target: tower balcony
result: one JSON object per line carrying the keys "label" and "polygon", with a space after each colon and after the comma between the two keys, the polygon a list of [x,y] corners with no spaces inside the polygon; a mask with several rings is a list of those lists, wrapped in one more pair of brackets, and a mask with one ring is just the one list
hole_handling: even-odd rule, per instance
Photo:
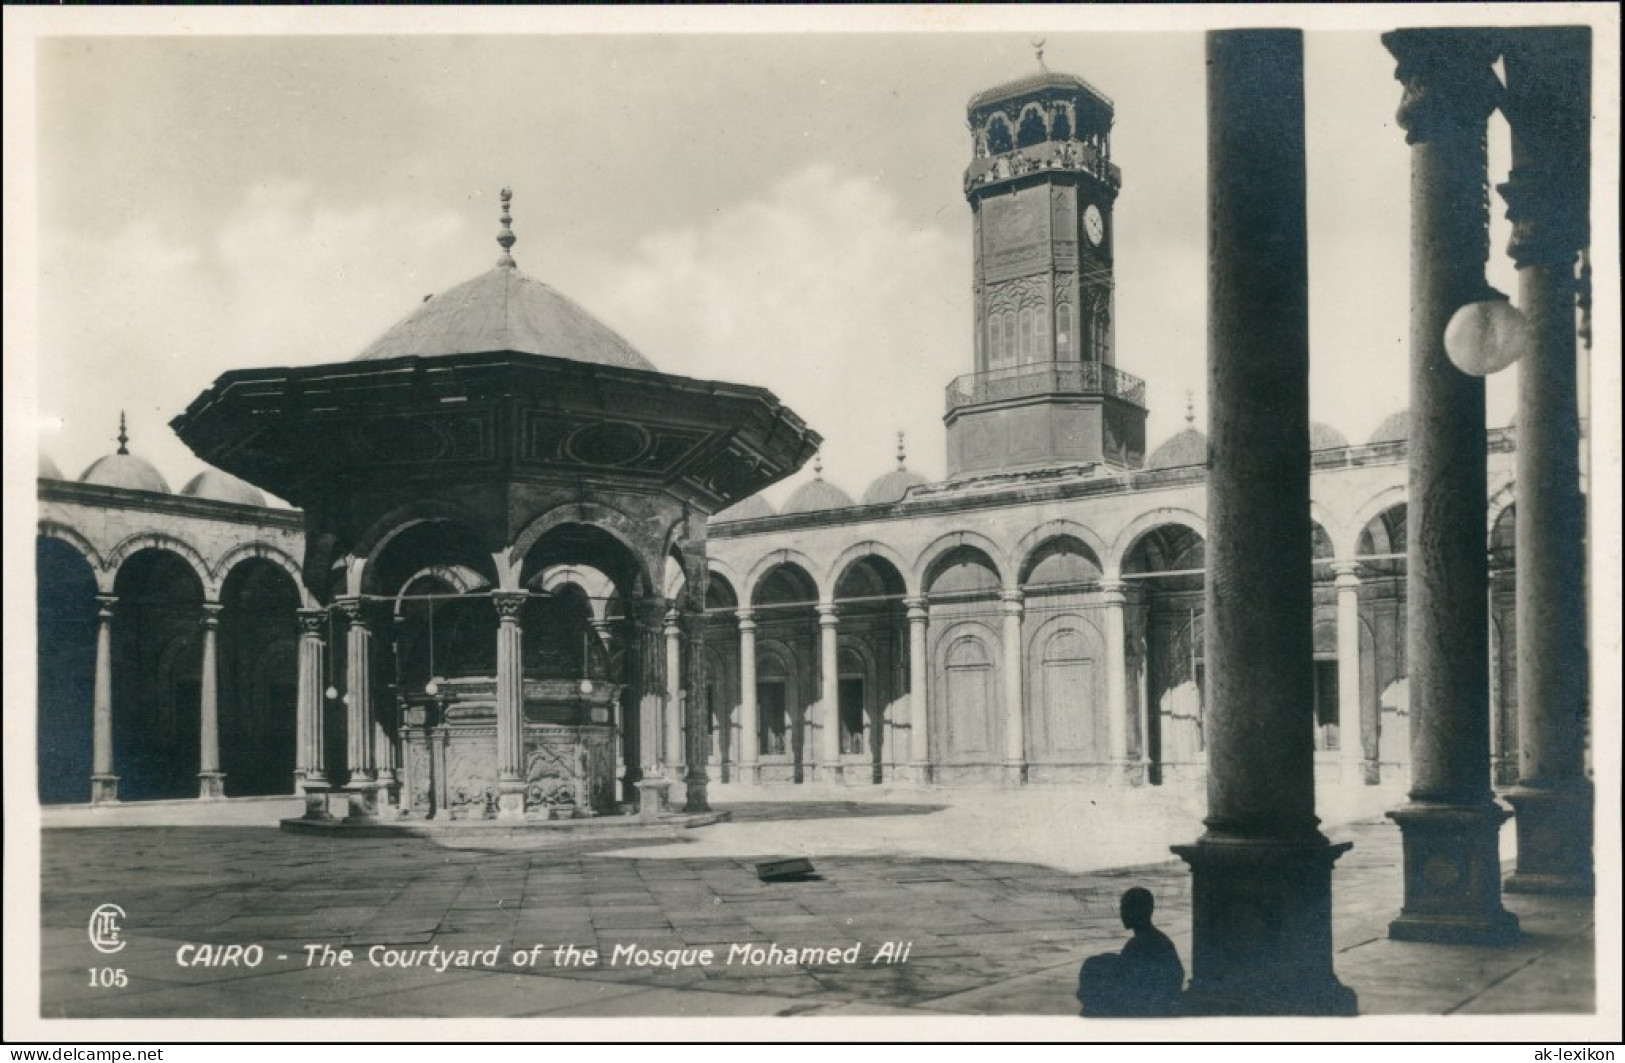
{"label": "tower balcony", "polygon": [[1037,173],[1068,172],[1088,175],[1116,190],[1121,187],[1121,170],[1107,158],[1097,145],[1086,141],[1069,140],[1065,141],[1048,141],[974,159],[964,173],[964,191],[999,185]]}
{"label": "tower balcony", "polygon": [[1054,394],[1077,395],[1104,395],[1122,400],[1143,410],[1145,406],[1145,382],[1139,378],[1105,363],[1092,362],[1052,362],[1034,363],[963,375],[953,380],[946,389],[946,413],[950,415],[964,407],[999,401]]}

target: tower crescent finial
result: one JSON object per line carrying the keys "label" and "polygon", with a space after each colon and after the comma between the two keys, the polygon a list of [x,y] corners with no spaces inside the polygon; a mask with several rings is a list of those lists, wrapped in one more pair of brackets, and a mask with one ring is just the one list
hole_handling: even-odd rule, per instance
{"label": "tower crescent finial", "polygon": [[510,206],[513,193],[510,187],[505,186],[500,190],[501,212],[500,218],[501,228],[496,240],[503,251],[497,263],[504,266],[515,266],[516,262],[511,254],[511,249],[517,239],[511,228],[512,218],[510,211]]}
{"label": "tower crescent finial", "polygon": [[125,411],[121,410],[119,421],[119,432],[117,437],[119,444],[117,453],[121,455],[126,455],[129,453],[127,445],[129,439],[126,428],[126,420]]}
{"label": "tower crescent finial", "polygon": [[1044,62],[1044,50],[1046,43],[1046,38],[1035,38],[1031,42],[1036,54],[1036,57],[1039,67],[1044,70],[1048,70]]}
{"label": "tower crescent finial", "polygon": [[1185,418],[1188,427],[1194,428],[1195,419],[1194,404],[1194,394],[1193,390],[1187,389],[1186,394],[1187,404]]}
{"label": "tower crescent finial", "polygon": [[815,478],[822,479],[823,465],[821,450],[815,452],[814,464]]}
{"label": "tower crescent finial", "polygon": [[896,454],[899,470],[906,469],[905,433],[899,430],[896,434],[897,440],[897,447]]}

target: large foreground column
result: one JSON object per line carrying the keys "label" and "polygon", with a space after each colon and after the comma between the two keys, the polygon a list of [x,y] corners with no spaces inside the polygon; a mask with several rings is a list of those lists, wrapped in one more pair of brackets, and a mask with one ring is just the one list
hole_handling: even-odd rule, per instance
{"label": "large foreground column", "polygon": [[498,814],[501,819],[523,817],[526,763],[522,652],[523,637],[519,619],[527,597],[523,593],[492,593],[491,600],[498,617],[496,656],[496,715],[498,775]]}
{"label": "large foreground column", "polygon": [[93,742],[91,804],[117,803],[119,777],[114,773],[111,627],[116,597],[111,595],[97,595],[97,632],[93,700]]}
{"label": "large foreground column", "polygon": [[1509,250],[1519,269],[1520,306],[1531,322],[1535,342],[1519,363],[1516,531],[1516,607],[1519,731],[1519,782],[1506,796],[1516,811],[1517,867],[1505,888],[1525,892],[1593,893],[1593,788],[1584,771],[1588,668],[1585,585],[1585,516],[1580,486],[1576,338],[1575,266],[1580,250],[1588,244],[1588,209],[1591,34],[1587,27],[1518,30],[1509,35],[1505,56],[1513,167],[1504,194],[1515,229]]}
{"label": "large foreground column", "polygon": [[1206,832],[1195,844],[1174,847],[1193,872],[1190,1002],[1197,1012],[1213,1014],[1354,1014],[1356,997],[1338,981],[1332,967],[1331,874],[1333,861],[1350,846],[1327,844],[1314,813],[1311,530],[1309,482],[1307,239],[1301,32],[1293,30],[1211,32],[1207,37],[1209,170],[1209,386],[1210,452],[1205,629],[1208,771]]}
{"label": "large foreground column", "polygon": [[910,763],[914,782],[924,784],[932,782],[932,771],[929,717],[927,642],[928,626],[928,612],[926,598],[913,597],[905,600],[910,633],[909,651],[910,683]]}
{"label": "large foreground column", "polygon": [[1390,813],[1404,835],[1404,909],[1390,927],[1391,938],[1484,944],[1508,941],[1517,935],[1517,920],[1501,907],[1498,833],[1507,813],[1493,801],[1489,775],[1488,631],[1485,517],[1487,508],[1484,382],[1455,368],[1444,351],[1444,329],[1457,308],[1484,297],[1488,232],[1486,124],[1500,91],[1491,66],[1498,54],[1495,39],[1483,31],[1422,29],[1387,33],[1382,40],[1396,59],[1404,93],[1397,117],[1411,147],[1411,410],[1407,550],[1407,658],[1411,715],[1411,785],[1408,804]]}
{"label": "large foreground column", "polygon": [[322,609],[302,609],[297,612],[300,631],[298,666],[297,717],[298,750],[296,774],[299,788],[306,797],[307,817],[325,818],[328,783],[325,772],[324,724],[325,650],[323,630],[328,618]]}
{"label": "large foreground column", "polygon": [[738,751],[736,755],[740,782],[751,786],[759,782],[759,761],[758,710],[756,686],[756,625],[753,612],[747,608],[741,608],[738,613],[740,660],[740,729]]}
{"label": "large foreground column", "polygon": [[219,602],[204,602],[201,622],[203,641],[200,675],[200,748],[199,799],[218,799],[224,797],[224,773],[220,770],[219,728],[218,631],[222,606]]}

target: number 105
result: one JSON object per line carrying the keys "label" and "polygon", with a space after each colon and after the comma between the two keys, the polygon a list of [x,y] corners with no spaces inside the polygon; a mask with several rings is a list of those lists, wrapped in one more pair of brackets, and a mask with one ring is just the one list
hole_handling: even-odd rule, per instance
{"label": "number 105", "polygon": [[89,986],[99,988],[122,988],[128,985],[127,973],[123,968],[93,967],[89,969],[90,982]]}

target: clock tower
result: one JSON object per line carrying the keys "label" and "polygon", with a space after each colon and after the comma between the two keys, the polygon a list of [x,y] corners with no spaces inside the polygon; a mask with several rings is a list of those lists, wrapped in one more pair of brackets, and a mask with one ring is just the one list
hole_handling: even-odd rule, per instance
{"label": "clock tower", "polygon": [[1113,263],[1115,237],[1112,211],[1122,174],[1109,158],[1113,108],[1109,98],[1081,78],[1042,68],[1036,73],[978,94],[969,103],[967,114],[974,154],[965,174],[965,193],[974,216],[974,370],[948,387],[946,415],[949,476],[959,478],[1062,465],[1089,465],[1105,470],[1138,468],[1144,459],[1144,382],[1116,368]]}

